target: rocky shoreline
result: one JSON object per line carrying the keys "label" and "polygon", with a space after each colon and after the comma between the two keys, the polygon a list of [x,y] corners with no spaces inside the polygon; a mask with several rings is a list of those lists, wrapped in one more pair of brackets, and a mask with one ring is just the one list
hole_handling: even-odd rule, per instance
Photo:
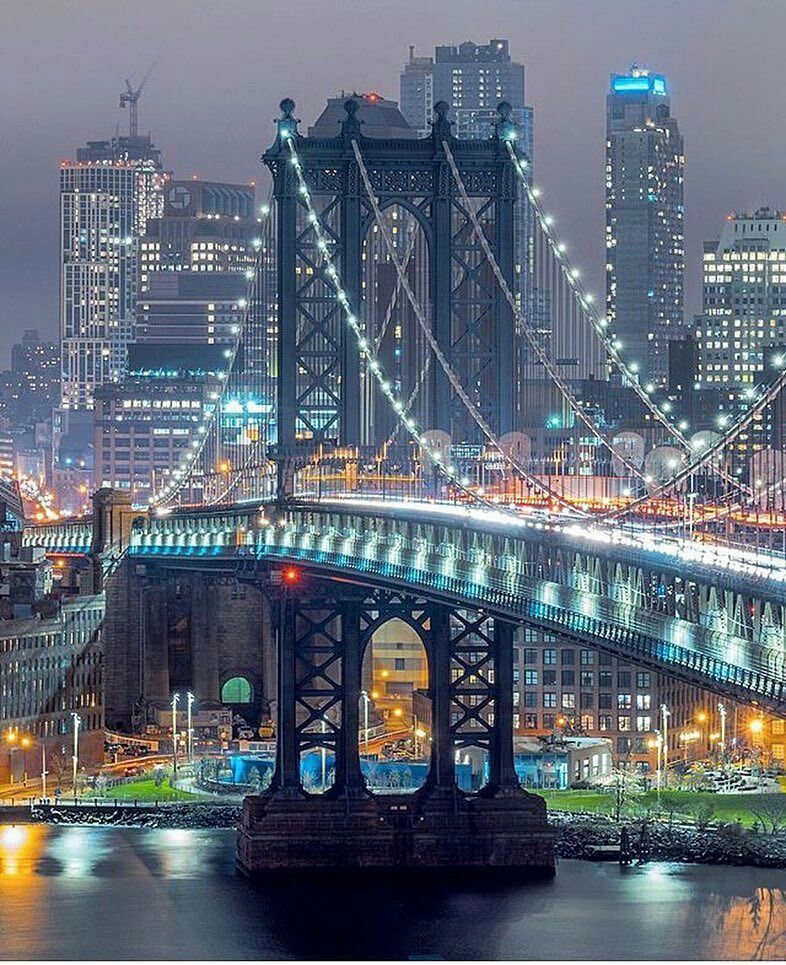
{"label": "rocky shoreline", "polygon": [[774,868],[786,868],[786,832],[766,833],[754,831],[735,824],[701,829],[690,825],[639,819],[618,823],[604,816],[549,812],[549,823],[557,833],[557,852],[559,857],[583,860],[597,860],[592,851],[600,846],[619,846],[624,827],[628,843],[626,858],[632,863],[660,861],[725,865],[743,865]]}
{"label": "rocky shoreline", "polygon": [[[737,825],[713,826],[701,829],[693,825],[639,818],[619,823],[606,816],[579,814],[551,811],[548,822],[557,835],[556,849],[559,858],[583,860],[619,860],[620,842],[623,841],[622,856],[633,864],[651,861],[786,868],[786,831],[765,833]],[[0,821],[43,823],[58,825],[122,826],[149,828],[234,829],[239,825],[242,808],[239,804],[173,804],[164,805],[114,806],[110,804],[92,805],[37,805],[33,807],[0,807]]]}

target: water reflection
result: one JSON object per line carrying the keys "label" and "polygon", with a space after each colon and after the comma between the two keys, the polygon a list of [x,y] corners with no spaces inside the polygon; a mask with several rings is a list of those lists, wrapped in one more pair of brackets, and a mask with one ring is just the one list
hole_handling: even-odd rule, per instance
{"label": "water reflection", "polygon": [[554,881],[500,886],[474,881],[418,879],[403,884],[385,877],[373,881],[333,878],[328,883],[249,882],[235,875],[233,832],[0,825],[0,930],[3,958],[144,958],[320,957],[377,958],[618,958],[651,959],[786,958],[786,872],[747,868],[721,868],[658,864],[621,871],[616,866],[563,862]]}

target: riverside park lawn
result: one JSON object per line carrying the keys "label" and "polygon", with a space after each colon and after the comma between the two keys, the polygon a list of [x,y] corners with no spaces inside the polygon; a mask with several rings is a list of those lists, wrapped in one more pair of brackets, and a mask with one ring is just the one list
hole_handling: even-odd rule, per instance
{"label": "riverside park lawn", "polygon": [[[782,793],[766,794],[719,794],[715,793],[673,790],[663,790],[660,796],[661,800],[660,811],[666,814],[673,810],[675,817],[683,815],[691,819],[698,808],[712,808],[714,812],[712,821],[731,822],[738,820],[745,826],[752,826],[758,819],[756,811],[776,800],[782,800],[786,810],[786,797]],[[613,792],[578,790],[554,791],[541,790],[534,792],[546,799],[548,810],[595,814],[613,814],[615,797]],[[627,815],[642,815],[649,811],[655,816],[658,812],[657,791],[649,791],[642,794],[628,794],[623,811]]]}
{"label": "riverside park lawn", "polygon": [[107,789],[104,796],[106,800],[131,801],[135,800],[141,803],[183,801],[197,802],[206,798],[201,794],[192,793],[171,787],[166,780],[158,787],[153,779],[147,779],[123,784]]}

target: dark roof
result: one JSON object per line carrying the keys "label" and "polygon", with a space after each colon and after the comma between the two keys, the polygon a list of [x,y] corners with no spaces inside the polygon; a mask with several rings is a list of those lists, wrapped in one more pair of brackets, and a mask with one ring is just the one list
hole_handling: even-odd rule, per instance
{"label": "dark roof", "polygon": [[343,106],[348,99],[355,100],[358,105],[356,116],[360,123],[363,136],[374,138],[403,138],[414,139],[419,137],[418,131],[412,128],[399,109],[398,102],[386,99],[377,93],[357,94],[343,94],[328,100],[327,105],[314,124],[308,130],[308,135],[318,137],[333,137],[341,134],[341,126],[347,115]]}
{"label": "dark roof", "polygon": [[135,343],[128,346],[128,375],[138,372],[164,371],[196,371],[215,372],[223,370],[226,366],[225,350],[226,346],[184,342],[178,343],[161,342],[163,343]]}

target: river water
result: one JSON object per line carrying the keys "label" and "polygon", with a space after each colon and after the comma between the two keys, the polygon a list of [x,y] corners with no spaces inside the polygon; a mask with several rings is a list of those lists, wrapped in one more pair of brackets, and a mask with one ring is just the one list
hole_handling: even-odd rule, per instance
{"label": "river water", "polygon": [[638,869],[563,860],[554,880],[502,886],[428,880],[328,881],[294,884],[251,882],[235,874],[233,831],[27,826],[0,826],[0,958],[130,959],[189,958],[369,958],[436,959],[468,958],[783,959],[786,955],[786,872],[759,869],[654,864]]}

